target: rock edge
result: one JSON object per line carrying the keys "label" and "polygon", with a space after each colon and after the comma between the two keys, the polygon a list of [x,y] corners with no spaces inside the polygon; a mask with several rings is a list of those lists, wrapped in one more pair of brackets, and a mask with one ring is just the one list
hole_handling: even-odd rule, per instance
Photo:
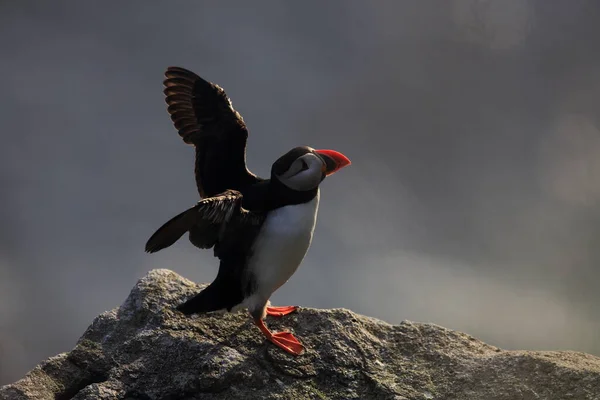
{"label": "rock edge", "polygon": [[322,310],[302,308],[296,313],[277,319],[268,317],[267,323],[273,330],[290,329],[305,345],[308,351],[298,358],[285,354],[264,339],[245,314],[214,314],[188,318],[175,311],[174,306],[203,288],[167,269],[152,270],[135,285],[125,302],[118,308],[98,315],[72,350],[45,360],[17,382],[0,388],[0,399],[131,399],[376,399],[445,400],[462,399],[485,400],[570,399],[577,400],[600,399],[600,358],[577,352],[551,352],[507,351],[486,344],[471,336],[435,325],[409,322],[393,325],[343,309]]}

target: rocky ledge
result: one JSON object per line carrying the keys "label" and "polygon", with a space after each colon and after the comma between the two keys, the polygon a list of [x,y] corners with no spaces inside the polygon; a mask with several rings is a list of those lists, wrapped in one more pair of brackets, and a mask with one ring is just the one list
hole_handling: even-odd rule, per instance
{"label": "rocky ledge", "polygon": [[174,310],[174,306],[202,287],[168,270],[154,270],[138,282],[122,306],[97,317],[72,350],[44,361],[16,383],[0,388],[0,399],[345,399],[469,399],[473,400],[518,399],[600,399],[600,358],[581,353],[561,352],[506,351],[486,344],[466,334],[449,330],[435,325],[408,322],[392,325],[342,309],[322,310],[303,308],[283,318],[268,318],[268,325],[275,330],[289,329],[294,332],[307,347],[306,353],[298,357],[289,355],[267,342],[245,314],[218,314],[187,318]]}

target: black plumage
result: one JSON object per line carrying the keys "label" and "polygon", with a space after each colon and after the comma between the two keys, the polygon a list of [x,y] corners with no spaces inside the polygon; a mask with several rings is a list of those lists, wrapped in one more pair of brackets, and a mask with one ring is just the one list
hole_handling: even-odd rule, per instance
{"label": "black plumage", "polygon": [[243,196],[239,191],[228,190],[222,194],[201,200],[198,204],[176,216],[164,224],[151,236],[146,245],[146,251],[150,253],[156,252],[175,243],[184,234],[189,231],[189,239],[195,246],[205,249],[214,247],[214,253],[221,261],[217,277],[208,288],[179,307],[180,311],[187,314],[212,311],[231,308],[240,303],[252,290],[252,279],[251,275],[242,285],[239,278],[243,271],[247,257],[251,254],[251,246],[265,218],[266,213],[254,213],[247,210],[242,207]]}
{"label": "black plumage", "polygon": [[[195,176],[198,192],[203,199],[196,205],[169,220],[154,233],[146,244],[146,252],[154,253],[172,245],[187,232],[190,242],[195,246],[202,249],[214,248],[214,255],[220,259],[219,271],[216,279],[207,289],[180,307],[181,311],[188,313],[212,311],[224,308],[229,310],[252,291],[252,275],[244,270],[247,260],[251,255],[252,245],[269,211],[282,206],[309,201],[316,196],[318,188],[304,192],[293,191],[275,179],[263,179],[250,172],[246,165],[246,145],[248,133],[245,123],[222,88],[201,78],[193,72],[177,67],[169,67],[166,72],[165,90],[167,109],[179,134],[185,142],[195,147]],[[292,150],[278,160],[273,166],[273,173],[281,173],[298,157],[313,149],[303,146]],[[247,278],[240,282],[240,276]]]}

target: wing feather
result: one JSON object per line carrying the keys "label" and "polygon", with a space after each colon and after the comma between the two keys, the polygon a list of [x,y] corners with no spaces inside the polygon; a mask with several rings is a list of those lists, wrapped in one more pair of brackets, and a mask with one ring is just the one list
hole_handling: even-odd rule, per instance
{"label": "wing feather", "polygon": [[233,107],[229,98],[221,87],[205,80],[194,73],[181,67],[169,67],[165,73],[164,92],[168,111],[175,127],[185,143],[196,146],[196,156],[195,175],[197,187],[201,197],[209,198],[230,189],[241,190],[246,186],[256,183],[262,180],[248,170],[246,164],[246,147],[248,132],[242,117]]}
{"label": "wing feather", "polygon": [[223,240],[225,234],[235,234],[234,230],[254,229],[259,228],[264,220],[264,214],[250,212],[242,207],[243,194],[234,190],[228,190],[218,195],[203,199],[193,207],[176,216],[167,222],[154,233],[146,244],[146,252],[153,253],[172,245],[184,234],[189,231],[189,240],[196,246],[204,249],[213,247]]}

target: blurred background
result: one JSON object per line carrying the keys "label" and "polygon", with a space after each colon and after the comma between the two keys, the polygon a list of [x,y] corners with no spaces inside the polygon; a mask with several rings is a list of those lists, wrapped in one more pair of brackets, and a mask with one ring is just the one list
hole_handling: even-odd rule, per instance
{"label": "blurred background", "polygon": [[274,295],[273,302],[324,308],[343,307],[393,323],[409,320],[434,323],[462,331],[507,349],[578,350],[600,355],[600,290],[600,119],[600,3],[595,1],[458,0],[251,2],[136,1],[104,3],[66,1],[44,2],[0,1],[0,385],[16,380],[45,357],[69,350],[97,314],[121,305],[134,283],[153,268],[169,268],[196,282],[211,282],[219,265],[210,251],[199,251],[186,240],[153,256],[143,253],[144,243],[160,224],[198,201],[193,175],[193,149],[183,144],[169,120],[162,92],[163,71],[170,65],[183,66],[224,87],[251,130],[247,158],[250,169],[264,177],[275,159],[295,145],[337,149],[350,157],[354,165],[324,182],[317,230],[311,250],[295,276]]}

